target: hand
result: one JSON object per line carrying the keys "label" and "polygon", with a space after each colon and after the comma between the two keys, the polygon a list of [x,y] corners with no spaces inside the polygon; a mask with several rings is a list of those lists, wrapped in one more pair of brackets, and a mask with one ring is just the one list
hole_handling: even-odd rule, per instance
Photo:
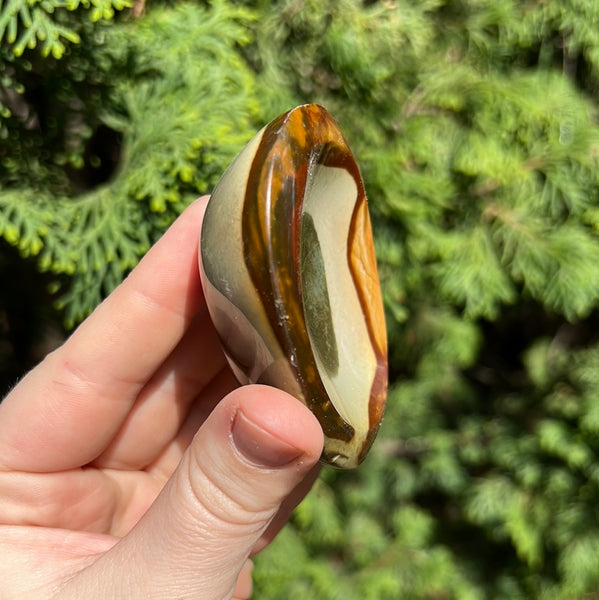
{"label": "hand", "polygon": [[67,342],[28,374],[0,404],[0,595],[1,599],[201,599],[248,598],[251,594],[251,556],[268,544],[314,481],[324,438],[318,422],[301,403],[279,390],[258,385],[238,388],[225,361],[205,306],[198,273],[197,250],[199,233],[206,202],[204,197],[188,208],[127,278],[72,335]]}

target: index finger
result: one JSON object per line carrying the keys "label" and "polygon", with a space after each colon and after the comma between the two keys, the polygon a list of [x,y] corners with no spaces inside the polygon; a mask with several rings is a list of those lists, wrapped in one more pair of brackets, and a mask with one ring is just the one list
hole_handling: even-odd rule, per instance
{"label": "index finger", "polygon": [[110,441],[127,415],[140,390],[181,339],[191,320],[204,303],[199,276],[197,256],[199,235],[207,198],[201,198],[186,209],[125,280],[70,337],[65,344],[51,354],[22,380],[0,405],[0,468],[43,471],[69,468],[87,463],[94,459]]}

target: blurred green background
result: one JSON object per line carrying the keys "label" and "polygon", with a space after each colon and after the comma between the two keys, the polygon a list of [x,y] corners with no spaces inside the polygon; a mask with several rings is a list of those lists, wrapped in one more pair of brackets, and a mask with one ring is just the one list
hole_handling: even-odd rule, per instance
{"label": "blurred green background", "polygon": [[2,393],[112,290],[187,203],[211,189],[232,158],[259,127],[290,107],[305,102],[323,103],[338,120],[363,171],[373,217],[390,341],[390,391],[386,417],[377,442],[363,467],[350,473],[327,469],[277,541],[257,559],[255,597],[267,600],[463,600],[512,599],[574,600],[599,598],[599,124],[599,3],[595,0],[265,0],[196,2],[125,0],[6,0],[0,3],[0,389]]}

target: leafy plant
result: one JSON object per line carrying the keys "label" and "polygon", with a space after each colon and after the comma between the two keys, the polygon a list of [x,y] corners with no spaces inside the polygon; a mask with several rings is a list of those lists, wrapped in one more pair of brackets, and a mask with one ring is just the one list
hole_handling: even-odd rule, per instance
{"label": "leafy plant", "polygon": [[597,587],[595,538],[599,529],[591,480],[599,449],[597,436],[582,428],[582,420],[593,419],[582,399],[595,396],[577,377],[579,367],[589,374],[596,351],[599,290],[599,241],[597,237],[597,106],[590,98],[597,85],[597,32],[587,26],[596,9],[593,3],[433,2],[314,3],[285,1],[260,22],[253,60],[263,78],[284,82],[276,87],[288,96],[273,103],[318,100],[334,110],[362,166],[373,213],[388,320],[392,381],[387,414],[380,437],[365,467],[352,475],[326,472],[319,489],[297,510],[290,537],[305,550],[291,575],[275,577],[270,560],[283,560],[287,538],[258,564],[258,595],[270,598],[554,598],[591,597]]}
{"label": "leafy plant", "polygon": [[[3,119],[7,144],[0,155],[0,172],[4,186],[0,192],[0,234],[24,256],[36,256],[41,270],[56,273],[55,288],[62,290],[59,301],[69,326],[82,319],[122,279],[186,203],[212,187],[237,150],[254,132],[250,124],[255,105],[252,74],[236,51],[237,44],[247,43],[249,12],[217,2],[210,9],[182,3],[173,8],[156,8],[139,21],[130,14],[118,22],[90,24],[84,20],[85,5],[70,5],[70,31],[78,31],[68,54],[59,59],[32,55],[13,59],[6,69],[14,84],[6,96],[12,106]],[[51,102],[44,102],[41,93],[50,94]],[[17,57],[21,54],[18,43],[12,50]]]}

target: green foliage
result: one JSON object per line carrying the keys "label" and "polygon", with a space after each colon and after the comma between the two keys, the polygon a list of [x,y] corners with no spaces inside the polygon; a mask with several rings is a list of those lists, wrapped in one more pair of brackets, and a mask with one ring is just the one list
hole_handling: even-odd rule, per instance
{"label": "green foliage", "polygon": [[[239,148],[254,132],[250,122],[255,109],[253,77],[235,48],[248,41],[249,12],[216,2],[210,10],[184,3],[173,9],[156,7],[138,22],[130,17],[118,23],[90,25],[74,12],[72,27],[80,29],[81,47],[74,47],[60,60],[32,55],[8,63],[6,70],[18,85],[8,97],[14,108],[4,119],[6,146],[0,154],[0,234],[25,256],[38,256],[40,268],[61,276],[54,285],[64,284],[63,274],[71,277],[58,302],[70,326],[81,319],[122,279],[184,205],[213,186]],[[44,89],[55,95],[51,105],[39,104],[27,94]],[[82,188],[81,179],[92,180],[108,170],[106,181]],[[118,153],[117,165],[111,170],[112,154]]]}
{"label": "green foliage", "polygon": [[14,56],[20,56],[28,49],[34,49],[41,44],[41,56],[51,55],[60,60],[66,49],[66,42],[79,43],[81,40],[74,22],[70,22],[64,12],[85,9],[91,22],[96,22],[102,19],[112,19],[115,15],[115,11],[120,11],[131,6],[131,2],[127,0],[7,0],[0,4],[0,43],[5,42],[10,45]]}
{"label": "green foliage", "polygon": [[[362,167],[372,210],[389,333],[391,384],[382,432],[364,466],[351,474],[327,469],[273,546],[257,559],[255,596],[268,599],[561,600],[599,598],[599,219],[598,173],[599,7],[593,0],[526,2],[487,0],[299,0],[156,4],[141,14],[121,4],[47,2],[0,3],[0,236],[51,275],[67,320],[75,323],[115,286],[176,214],[195,195],[209,191],[228,162],[256,127],[295,104],[320,101],[336,115]],[[23,15],[37,13],[51,20],[58,33],[42,38]],[[46,44],[61,42],[58,54]]]}
{"label": "green foliage", "polygon": [[[267,7],[249,56],[263,81],[278,82],[265,118],[287,104],[316,100],[333,109],[361,163],[375,221],[379,262],[387,311],[393,385],[381,434],[364,468],[354,475],[325,475],[327,502],[320,489],[299,509],[292,526],[309,551],[288,581],[273,578],[270,553],[258,565],[258,596],[271,598],[296,597],[295,582],[303,580],[304,597],[443,598],[580,598],[597,590],[595,538],[599,532],[595,478],[599,451],[596,370],[597,310],[599,298],[599,241],[597,237],[597,105],[590,100],[597,87],[599,36],[594,24],[596,2],[499,3],[490,1],[405,2],[288,2]],[[337,582],[331,592],[318,589],[301,566],[307,562],[325,570],[324,556]],[[306,515],[313,500],[319,511],[306,531]]]}

